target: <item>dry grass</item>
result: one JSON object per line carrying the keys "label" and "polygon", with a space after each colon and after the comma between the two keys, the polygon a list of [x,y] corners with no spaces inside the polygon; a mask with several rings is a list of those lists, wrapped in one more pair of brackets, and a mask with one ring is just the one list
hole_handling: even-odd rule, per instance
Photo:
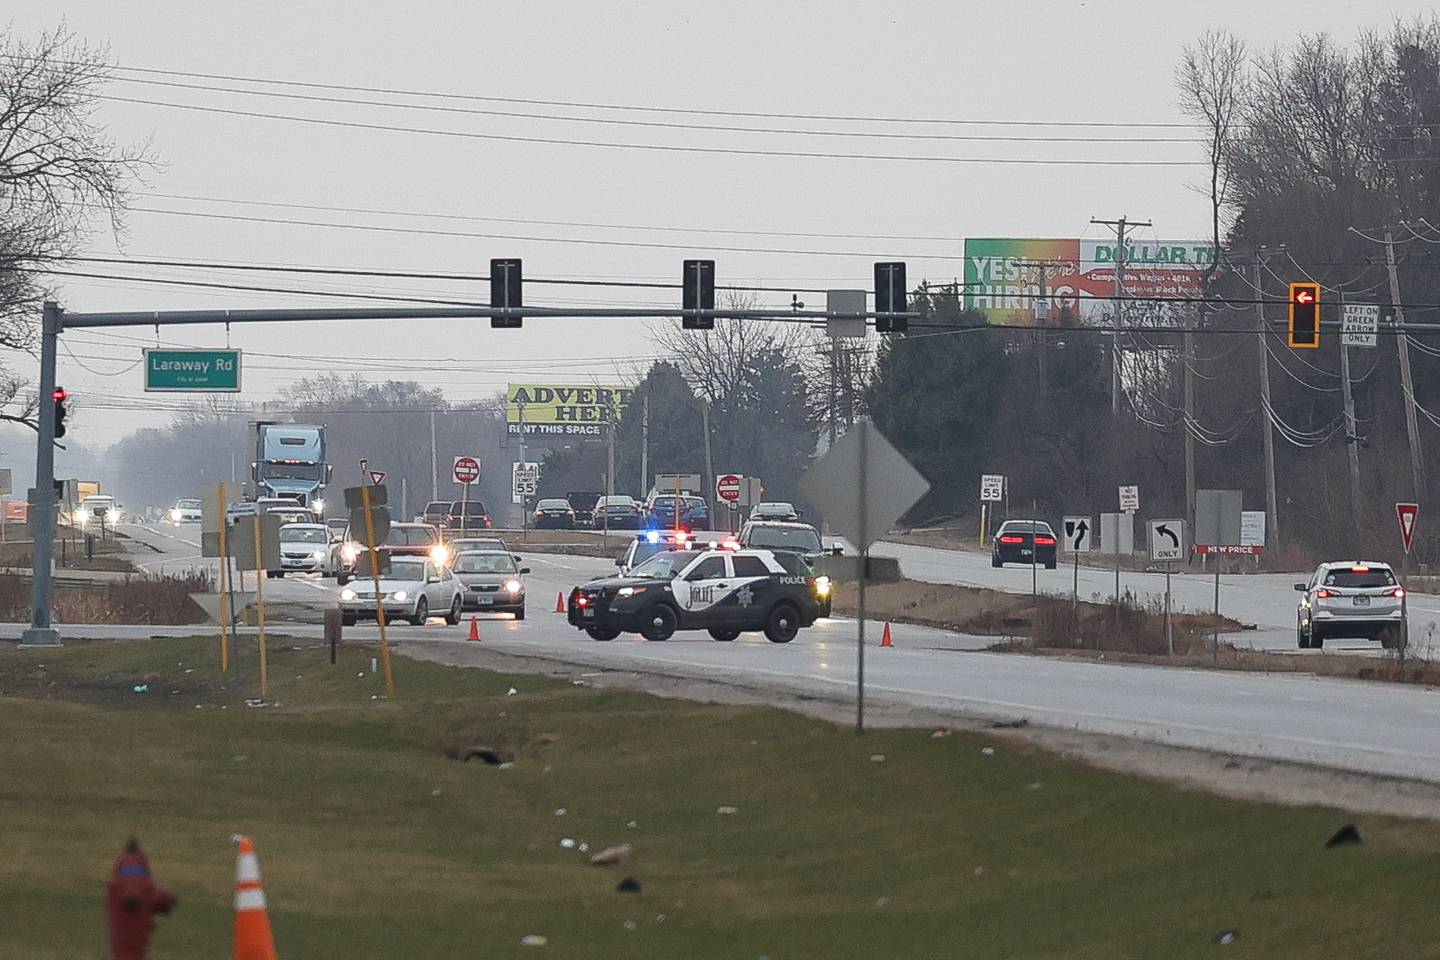
{"label": "dry grass", "polygon": [[[55,614],[59,622],[71,624],[123,624],[188,625],[208,622],[209,618],[190,598],[191,593],[208,592],[210,585],[209,578],[203,574],[194,573],[181,576],[144,576],[128,577],[121,582],[80,586],[58,585],[55,591]],[[15,622],[28,622],[31,617],[31,581],[14,574],[2,574],[0,578],[0,619]]]}
{"label": "dry grass", "polygon": [[[62,569],[97,570],[128,572],[134,568],[126,554],[125,541],[111,536],[94,538],[92,558],[86,558],[85,538],[68,528],[62,528],[56,540],[54,554],[57,567]],[[32,566],[32,548],[28,524],[6,524],[6,542],[0,542],[0,567],[17,568],[28,568]]]}

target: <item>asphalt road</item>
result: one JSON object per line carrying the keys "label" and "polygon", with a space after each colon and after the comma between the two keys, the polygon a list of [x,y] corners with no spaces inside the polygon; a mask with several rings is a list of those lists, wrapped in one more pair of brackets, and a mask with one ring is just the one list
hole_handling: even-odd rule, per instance
{"label": "asphalt road", "polygon": [[[1048,726],[1144,739],[1176,745],[1440,782],[1440,742],[1433,734],[1440,720],[1440,690],[1323,678],[1298,674],[1280,675],[1109,664],[981,652],[988,640],[904,625],[894,627],[895,648],[879,649],[879,625],[871,625],[866,641],[867,696],[878,701],[997,719],[1025,719]],[[601,667],[689,677],[844,701],[854,700],[856,622],[839,619],[819,623],[789,645],[773,645],[754,633],[728,644],[712,642],[705,633],[684,633],[663,644],[628,637],[609,643],[593,643],[553,612],[555,594],[590,576],[607,572],[611,565],[602,559],[536,554],[527,557],[531,606],[527,621],[482,617],[481,640],[504,652]],[[915,575],[992,585],[1000,574],[1012,590],[1029,570],[993,571],[964,557],[936,556],[919,548],[896,548]],[[201,564],[194,534],[166,529],[136,532],[163,551],[143,562],[156,571]],[[467,629],[433,621],[425,627],[397,626],[389,633],[397,645],[464,643]],[[266,583],[267,594],[325,599],[334,593],[334,582],[288,577]],[[182,628],[72,627],[64,632],[78,636],[150,636],[192,632]],[[275,625],[274,632],[318,637],[315,625]],[[1263,587],[1237,583],[1236,593],[1264,606]],[[375,626],[347,629],[346,636],[360,640],[376,638]],[[21,625],[3,625],[0,636],[18,637]],[[1147,585],[1146,575],[1127,575],[1139,585]]]}

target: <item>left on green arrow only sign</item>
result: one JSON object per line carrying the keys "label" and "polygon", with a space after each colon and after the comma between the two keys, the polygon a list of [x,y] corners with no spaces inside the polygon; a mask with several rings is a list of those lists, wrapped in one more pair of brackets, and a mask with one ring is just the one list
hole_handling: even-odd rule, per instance
{"label": "left on green arrow only sign", "polygon": [[241,388],[241,351],[237,349],[218,349],[214,350],[190,349],[185,350],[148,348],[144,350],[145,390],[165,392],[239,392]]}

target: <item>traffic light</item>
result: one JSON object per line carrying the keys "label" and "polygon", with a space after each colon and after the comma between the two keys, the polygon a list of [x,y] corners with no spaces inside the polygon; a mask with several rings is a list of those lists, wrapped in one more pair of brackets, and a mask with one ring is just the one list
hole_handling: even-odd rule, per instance
{"label": "traffic light", "polygon": [[1288,343],[1291,348],[1318,348],[1320,344],[1320,302],[1321,288],[1319,284],[1311,282],[1289,284],[1289,310]]}
{"label": "traffic light", "polygon": [[877,332],[903,332],[908,330],[908,318],[882,316],[888,313],[902,313],[908,310],[906,279],[906,264],[902,262],[876,262],[874,266],[874,284],[876,319],[875,328]]}
{"label": "traffic light", "polygon": [[[491,259],[490,264],[491,298],[490,303],[492,308],[517,308],[523,305],[522,288],[522,261],[518,259]],[[512,317],[491,317],[491,328],[515,329],[523,327],[523,318],[518,316]]]}
{"label": "traffic light", "polygon": [[62,387],[57,386],[52,392],[52,398],[54,406],[54,431],[53,436],[57,439],[65,436],[66,431],[65,422],[66,415],[65,402],[68,397],[68,392]]}
{"label": "traffic light", "polygon": [[[686,311],[715,310],[714,282],[715,278],[715,260],[685,260],[683,264],[683,284],[682,309]],[[697,329],[708,330],[714,328],[714,318],[682,315],[682,328],[687,329]]]}

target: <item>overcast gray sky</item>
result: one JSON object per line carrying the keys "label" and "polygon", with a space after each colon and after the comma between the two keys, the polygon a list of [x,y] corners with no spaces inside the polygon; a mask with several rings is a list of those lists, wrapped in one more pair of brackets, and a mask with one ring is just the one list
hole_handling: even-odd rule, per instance
{"label": "overcast gray sky", "polygon": [[[761,113],[958,119],[967,123],[887,124],[633,112],[288,88],[290,93],[616,120],[817,130],[1020,137],[1013,142],[829,137],[587,123],[281,99],[159,85],[134,79],[232,87],[244,84],[132,73],[106,90],[110,96],[273,114],[502,136],[715,148],[970,158],[1198,161],[1200,151],[1187,143],[1036,143],[1034,136],[1182,137],[1179,129],[977,126],[971,121],[1179,122],[1171,71],[1183,45],[1210,27],[1232,28],[1257,49],[1288,41],[1297,30],[1333,32],[1340,40],[1431,9],[1429,2],[1356,3],[1352,0],[1165,2],[751,2],[372,2],[131,2],[69,0],[11,8],[12,30],[31,36],[65,18],[75,33],[108,47],[119,66],[508,98]],[[1204,167],[1145,165],[1055,165],[762,156],[628,149],[356,129],[107,100],[98,114],[122,141],[150,136],[165,166],[137,191],[123,244],[98,231],[89,247],[100,255],[484,273],[491,257],[522,256],[528,276],[677,280],[683,257],[714,254],[719,283],[761,281],[774,286],[869,286],[872,259],[905,258],[911,281],[959,277],[965,236],[1087,236],[1090,216],[1150,218],[1163,238],[1205,237],[1206,203],[1194,189]],[[246,398],[265,399],[305,372],[358,370],[371,379],[424,379],[458,401],[490,395],[510,380],[615,380],[617,367],[655,352],[640,322],[528,321],[523,331],[491,331],[486,321],[255,326],[231,331],[230,344],[246,349]],[[79,396],[78,440],[102,448],[137,427],[164,424],[174,397],[158,397],[146,410],[137,351],[155,332],[124,330],[124,339],[81,331],[65,336],[59,378]],[[69,310],[322,305],[327,299],[64,278],[58,293]],[[488,289],[476,284],[309,277],[91,265],[76,270],[274,286],[486,300]],[[671,303],[679,292],[526,286],[529,303]],[[221,328],[162,330],[163,344],[224,344]],[[213,215],[390,227],[389,231],[231,220]],[[459,218],[566,221],[605,226],[572,227]],[[389,366],[355,358],[403,358]]]}

